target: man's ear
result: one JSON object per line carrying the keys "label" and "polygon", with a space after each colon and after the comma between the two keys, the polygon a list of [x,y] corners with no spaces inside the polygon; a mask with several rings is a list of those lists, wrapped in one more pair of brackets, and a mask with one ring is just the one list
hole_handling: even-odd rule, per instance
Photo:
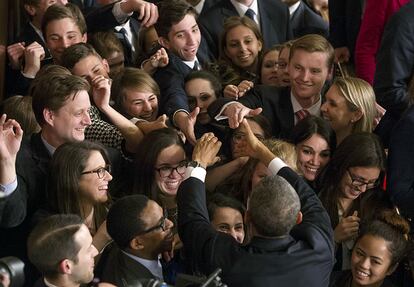
{"label": "man's ear", "polygon": [[325,82],[328,81],[329,81],[333,80],[334,74],[335,69],[334,71],[334,65],[332,65],[328,72],[327,78]]}
{"label": "man's ear", "polygon": [[170,49],[170,47],[168,39],[167,39],[163,37],[159,37],[158,40],[159,44],[165,48],[168,49]]}
{"label": "man's ear", "polygon": [[299,211],[297,216],[296,223],[297,225],[301,223],[303,219],[303,215],[301,211]]}
{"label": "man's ear", "polygon": [[69,259],[65,259],[60,262],[58,267],[59,271],[59,273],[66,274],[71,274],[72,272],[72,263]]}
{"label": "man's ear", "polygon": [[130,242],[129,247],[133,250],[142,250],[144,247],[142,239],[138,236],[134,237]]}
{"label": "man's ear", "polygon": [[45,122],[51,126],[54,126],[54,119],[55,117],[54,112],[49,109],[45,108],[44,110],[43,108],[43,115]]}
{"label": "man's ear", "polygon": [[32,5],[24,4],[24,6],[23,6],[25,10],[31,17],[35,16],[37,11],[35,6]]}

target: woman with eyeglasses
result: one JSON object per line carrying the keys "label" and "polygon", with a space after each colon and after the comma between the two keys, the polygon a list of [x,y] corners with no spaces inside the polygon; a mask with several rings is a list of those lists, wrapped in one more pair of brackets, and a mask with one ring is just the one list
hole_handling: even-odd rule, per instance
{"label": "woman with eyeglasses", "polygon": [[371,133],[357,133],[349,136],[338,146],[331,159],[318,178],[316,184],[320,199],[330,217],[332,226],[334,230],[334,238],[336,245],[336,254],[337,262],[333,270],[342,270],[350,268],[350,256],[354,241],[358,234],[359,230],[360,221],[369,219],[383,208],[391,206],[386,194],[379,188],[379,184],[382,182],[385,170],[385,152],[377,136]]}
{"label": "woman with eyeglasses", "polygon": [[111,167],[108,156],[103,146],[97,143],[86,141],[81,142],[65,143],[58,148],[53,155],[50,166],[50,170],[47,187],[47,210],[49,213],[68,214],[76,214],[83,218],[85,224],[89,229],[93,238],[93,245],[100,251],[108,242],[110,238],[106,231],[106,218],[110,196],[108,192],[109,183],[112,179],[111,173]]}
{"label": "woman with eyeglasses", "polygon": [[377,114],[375,95],[371,85],[362,79],[350,77],[337,77],[325,96],[326,100],[321,107],[321,111],[323,116],[330,124],[336,135],[337,145],[346,137],[353,133],[360,132],[372,132],[374,125],[374,121]]}

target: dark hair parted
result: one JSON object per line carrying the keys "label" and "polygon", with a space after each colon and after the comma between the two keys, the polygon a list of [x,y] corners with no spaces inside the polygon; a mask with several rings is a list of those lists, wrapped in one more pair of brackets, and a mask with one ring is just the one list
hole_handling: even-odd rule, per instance
{"label": "dark hair parted", "polygon": [[176,130],[171,128],[164,128],[162,129],[154,130],[146,135],[140,144],[136,155],[135,168],[134,189],[134,193],[144,194],[156,201],[161,205],[162,205],[159,188],[155,182],[155,173],[157,172],[155,169],[156,162],[159,155],[164,149],[174,145],[177,145],[185,149],[182,141]]}
{"label": "dark hair parted", "polygon": [[233,197],[220,193],[215,193],[208,197],[207,210],[208,208],[209,217],[210,221],[214,221],[215,213],[218,208],[231,208],[235,210],[239,211],[243,218],[245,212],[245,208],[244,206],[240,201]]}
{"label": "dark hair parted", "polygon": [[87,28],[85,20],[82,13],[78,7],[78,6],[74,4],[69,3],[65,5],[53,5],[48,8],[45,13],[42,20],[41,29],[44,37],[47,42],[47,35],[46,30],[47,26],[50,22],[67,18],[71,19],[74,23],[79,29],[81,34],[83,35],[87,32]]}
{"label": "dark hair parted", "polygon": [[40,126],[46,123],[43,114],[44,109],[48,109],[52,111],[57,111],[65,105],[66,101],[73,100],[80,91],[89,91],[90,86],[86,80],[80,77],[73,75],[66,69],[60,66],[54,65],[50,65],[40,71],[33,82],[30,88],[30,96],[32,96],[32,106],[36,119]]}
{"label": "dark hair parted", "polygon": [[149,92],[155,94],[159,99],[160,95],[160,89],[158,85],[152,77],[147,73],[143,70],[135,68],[131,68],[127,67],[118,73],[113,80],[111,88],[111,94],[113,99],[115,103],[114,107],[125,116],[128,118],[132,118],[132,115],[127,115],[123,106],[126,99],[126,94],[127,90],[133,90],[143,92]]}
{"label": "dark hair parted", "polygon": [[[101,144],[87,141],[80,141],[82,142],[65,143],[58,147],[53,155],[50,165],[47,189],[47,194],[50,211],[62,214],[76,214],[84,218],[87,216],[82,209],[81,200],[81,194],[79,188],[79,181],[86,166],[87,162],[91,155],[92,151],[96,151],[101,154],[106,164],[111,164],[105,149]],[[97,229],[105,219],[107,212],[105,204],[95,204],[94,209],[94,224]]]}
{"label": "dark hair parted", "polygon": [[115,202],[110,209],[107,216],[107,229],[109,234],[118,246],[122,249],[128,248],[131,240],[145,230],[146,226],[141,217],[143,210],[147,207],[149,199],[143,195],[130,195],[132,196],[127,196],[120,199]]}
{"label": "dark hair parted", "polygon": [[222,96],[222,86],[218,78],[212,73],[208,71],[204,70],[199,70],[201,71],[194,71],[188,74],[186,78],[185,79],[185,83],[195,79],[202,79],[208,81],[215,94],[217,98]]}
{"label": "dark hair parted", "polygon": [[249,217],[259,235],[271,237],[283,236],[288,235],[291,229],[295,226],[300,208],[300,200],[294,188],[283,178],[277,175],[269,177],[265,177],[253,190],[248,205],[248,209]]}
{"label": "dark hair parted", "polygon": [[408,222],[393,210],[383,210],[373,221],[367,222],[363,222],[361,225],[360,231],[356,242],[365,236],[369,235],[384,239],[387,243],[387,248],[391,255],[391,262],[390,269],[394,268],[405,256],[409,246],[408,235],[410,228]]}
{"label": "dark hair parted", "polygon": [[293,144],[297,145],[308,139],[316,134],[322,137],[327,143],[332,154],[336,147],[336,137],[334,132],[330,125],[323,119],[314,115],[310,115],[297,123],[293,129],[290,137]]}
{"label": "dark hair parted", "polygon": [[[339,223],[338,212],[338,205],[340,196],[342,192],[341,187],[342,178],[347,175],[347,170],[352,167],[374,167],[380,170],[379,180],[382,182],[384,176],[386,163],[386,156],[382,145],[379,139],[375,134],[369,133],[355,133],[346,137],[336,149],[329,162],[322,171],[320,175],[317,179],[317,188],[320,192],[319,195],[322,203],[330,216],[332,226],[335,227]],[[353,201],[358,205],[362,195]]]}
{"label": "dark hair parted", "polygon": [[303,50],[309,53],[314,53],[316,52],[325,53],[327,57],[326,65],[330,70],[333,66],[334,62],[334,49],[327,39],[322,36],[315,34],[309,34],[296,39],[293,43],[290,49],[289,61],[291,60],[296,50]]}
{"label": "dark hair parted", "polygon": [[81,248],[81,247],[75,240],[75,234],[79,231],[83,224],[83,220],[79,216],[71,214],[60,215],[53,215],[41,221],[32,231],[28,238],[27,246],[29,259],[44,276],[56,276],[59,272],[58,267],[60,262],[65,259],[68,259],[76,263],[78,262],[78,254]]}
{"label": "dark hair parted", "polygon": [[61,61],[61,65],[66,68],[70,70],[72,70],[77,63],[81,60],[89,56],[95,56],[101,60],[102,60],[101,56],[96,52],[92,45],[91,45],[87,43],[77,43],[65,49],[62,54]]}
{"label": "dark hair parted", "polygon": [[192,14],[196,19],[198,15],[194,8],[184,0],[165,0],[160,2],[158,6],[159,8],[159,16],[157,21],[154,26],[159,37],[162,37],[168,40],[168,35],[173,25],[178,23],[188,14]]}

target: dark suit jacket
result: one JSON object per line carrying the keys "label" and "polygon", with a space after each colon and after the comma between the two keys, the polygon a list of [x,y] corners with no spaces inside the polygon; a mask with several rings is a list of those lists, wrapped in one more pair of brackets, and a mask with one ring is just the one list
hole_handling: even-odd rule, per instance
{"label": "dark suit jacket", "polygon": [[[400,210],[404,216],[414,219],[414,164],[413,160],[414,156],[414,152],[413,148],[414,144],[414,106],[411,106],[405,113],[401,119],[394,128],[391,135],[388,157],[387,190],[393,202]],[[411,221],[411,227],[414,228],[414,223]]]}
{"label": "dark suit jacket", "polygon": [[[264,109],[262,113],[269,121],[272,128],[272,133],[274,137],[287,139],[290,135],[291,131],[294,126],[294,116],[292,104],[290,98],[290,89],[286,88],[282,89],[265,85],[260,85],[255,87],[248,93],[237,101],[248,107],[253,109],[261,107]],[[209,106],[208,111],[211,117],[213,118],[218,115],[223,105],[234,100],[226,98],[220,98]]]}
{"label": "dark suit jacket", "polygon": [[156,277],[144,266],[126,255],[114,244],[109,251],[105,260],[102,267],[102,274],[100,274],[100,281],[110,283],[120,287],[125,286],[132,286],[132,283],[137,281],[139,279],[156,279]]}
{"label": "dark suit jacket", "polygon": [[[261,32],[264,39],[264,47],[269,48],[275,44],[280,44],[292,38],[292,33],[289,22],[289,12],[287,6],[280,1],[270,0],[258,0],[258,6]],[[209,48],[215,58],[218,58],[219,50],[219,40],[223,31],[223,25],[226,19],[231,16],[239,16],[236,9],[229,0],[222,0],[212,7],[198,20],[203,38],[205,38]]]}
{"label": "dark suit jacket", "polygon": [[298,38],[305,35],[310,34],[318,34],[328,38],[329,34],[329,30],[328,23],[323,20],[321,16],[317,14],[302,1],[300,3],[297,9],[291,17],[290,22],[292,29],[294,38]]}
{"label": "dark suit jacket", "polygon": [[382,129],[379,133],[382,139],[387,139],[393,127],[409,105],[409,98],[407,92],[414,70],[414,19],[412,16],[414,13],[414,2],[412,1],[405,5],[390,18],[385,28],[382,38],[381,44],[377,54],[376,60],[377,64],[374,80],[374,88],[377,102],[387,110],[381,122],[387,123],[382,125]]}
{"label": "dark suit jacket", "polygon": [[[136,65],[136,61],[134,61],[134,59],[133,55],[129,52],[127,44],[122,33],[117,31],[114,28],[113,30],[116,36],[120,41],[123,46],[124,53],[125,59],[125,65],[128,66],[134,66]],[[134,18],[130,18],[129,24],[130,26],[131,31],[133,34],[133,38],[134,42],[131,44],[133,45],[135,49],[135,53],[138,53],[138,47],[139,49],[138,40],[138,36],[140,28],[140,23]]]}
{"label": "dark suit jacket", "polygon": [[[161,95],[159,105],[159,114],[166,113],[171,120],[175,111],[181,109],[189,111],[187,96],[184,87],[184,83],[185,77],[193,70],[185,64],[179,57],[169,52],[168,51],[169,63],[166,67],[157,69],[153,77],[159,86],[160,87]],[[197,58],[201,65],[207,62],[206,55],[201,52],[205,51],[205,45],[201,42]]]}
{"label": "dark suit jacket", "polygon": [[301,210],[303,214],[303,222],[293,228],[290,234],[281,238],[273,238],[253,237],[251,242],[245,246],[240,245],[231,236],[214,230],[209,221],[205,195],[205,184],[192,176],[181,184],[177,194],[178,214],[178,230],[185,247],[193,260],[193,264],[207,275],[219,266],[223,271],[221,277],[228,286],[319,286],[328,286],[330,275],[334,261],[334,254],[333,233],[328,215],[322,205],[314,191],[294,172],[290,168],[286,167],[280,170],[278,174],[287,180],[298,193],[301,203]]}
{"label": "dark suit jacket", "polygon": [[328,0],[329,14],[329,18],[330,20],[329,24],[330,42],[334,48],[343,47],[348,47],[351,54],[351,63],[354,55],[356,41],[359,31],[361,23],[362,13],[362,0]]}

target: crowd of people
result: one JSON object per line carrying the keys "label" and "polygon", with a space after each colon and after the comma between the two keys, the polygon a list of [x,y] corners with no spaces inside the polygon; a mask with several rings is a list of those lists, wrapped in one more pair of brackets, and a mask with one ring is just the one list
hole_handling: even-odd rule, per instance
{"label": "crowd of people", "polygon": [[[414,154],[411,142],[414,123],[412,72],[414,68],[413,1],[335,0],[323,1],[281,0],[166,0],[149,2],[141,0],[22,0],[22,10],[28,17],[27,25],[8,47],[7,96],[0,104],[0,257],[16,256],[25,262],[25,286],[135,286],[153,279],[179,286],[184,274],[200,281],[220,268],[222,281],[229,286],[288,286],[377,287],[414,286],[414,241],[412,237],[414,209]],[[0,272],[0,284],[13,286],[13,279]]]}

